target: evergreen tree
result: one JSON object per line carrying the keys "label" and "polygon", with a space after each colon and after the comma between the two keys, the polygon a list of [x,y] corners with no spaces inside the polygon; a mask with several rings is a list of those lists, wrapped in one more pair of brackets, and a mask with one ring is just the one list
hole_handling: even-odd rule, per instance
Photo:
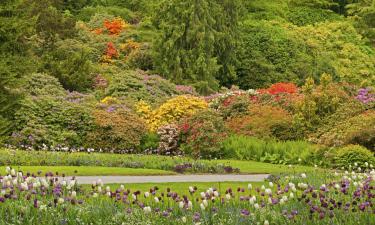
{"label": "evergreen tree", "polygon": [[19,86],[21,77],[32,69],[34,64],[28,54],[28,42],[27,37],[33,33],[33,27],[34,20],[31,18],[25,18],[20,7],[21,0],[5,0],[0,3],[0,136],[3,136],[11,130],[12,126],[12,117],[17,107],[17,103],[20,97],[20,93],[16,90]]}
{"label": "evergreen tree", "polygon": [[173,0],[168,0],[162,3],[155,20],[156,25],[161,31],[161,36],[155,45],[155,64],[160,73],[177,83],[184,84],[192,84],[200,93],[207,93],[211,92],[219,87],[219,79],[224,84],[228,85],[235,77],[233,66],[234,62],[234,58],[233,54],[235,45],[234,39],[235,37],[238,18],[239,1],[219,0],[189,0],[185,1]]}

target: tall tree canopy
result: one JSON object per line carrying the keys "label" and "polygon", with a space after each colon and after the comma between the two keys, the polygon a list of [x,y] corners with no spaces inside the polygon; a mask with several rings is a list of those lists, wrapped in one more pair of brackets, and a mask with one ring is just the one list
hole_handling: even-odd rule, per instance
{"label": "tall tree canopy", "polygon": [[202,93],[207,93],[218,88],[220,84],[228,85],[235,77],[233,66],[234,62],[233,52],[235,47],[235,38],[238,20],[239,8],[238,1],[220,0],[211,1],[207,0],[189,0],[185,1],[173,0],[166,0],[160,7],[155,20],[156,24],[161,31],[161,37],[155,45],[155,63],[159,72],[175,82],[184,84],[191,83]]}
{"label": "tall tree canopy", "polygon": [[32,17],[26,18],[21,6],[21,1],[15,0],[3,0],[0,4],[0,106],[0,134],[7,133],[10,129],[12,125],[11,121],[13,114],[16,109],[17,101],[20,96],[16,89],[20,83],[20,79],[25,73],[33,70],[34,68],[32,60],[29,53],[29,43],[28,39],[34,32],[34,21]]}

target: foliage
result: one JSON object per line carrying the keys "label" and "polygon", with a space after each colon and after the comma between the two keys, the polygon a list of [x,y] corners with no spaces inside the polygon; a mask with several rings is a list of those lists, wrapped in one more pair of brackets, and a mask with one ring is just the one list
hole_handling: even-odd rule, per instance
{"label": "foliage", "polygon": [[94,59],[93,54],[98,54],[97,50],[81,42],[74,39],[64,39],[66,40],[56,41],[54,49],[44,56],[45,63],[44,66],[44,70],[48,73],[58,78],[63,87],[71,91],[86,91],[93,86],[95,67],[93,64]]}
{"label": "foliage", "polygon": [[199,111],[198,113],[181,121],[179,126],[181,135],[182,143],[181,149],[186,153],[184,154],[190,155],[195,158],[203,158],[207,159],[220,158],[222,157],[220,150],[221,141],[222,142],[226,135],[226,128],[224,123],[221,117],[215,112],[209,109],[207,110]]}
{"label": "foliage", "polygon": [[292,26],[288,26],[288,31],[292,37],[294,37],[300,41],[304,42],[307,52],[313,59],[313,64],[315,67],[313,71],[313,76],[316,78],[322,74],[327,73],[331,74],[334,80],[344,81],[360,85],[374,85],[374,59],[375,55],[373,49],[368,47],[361,36],[349,22],[327,22],[314,25],[310,25],[302,27]]}
{"label": "foliage", "polygon": [[236,53],[238,61],[236,68],[238,76],[237,83],[242,89],[257,88],[262,88],[278,82],[294,82],[298,84],[312,73],[312,67],[307,65],[312,64],[312,58],[305,51],[305,47],[303,42],[288,34],[287,30],[280,24],[276,23],[271,23],[267,21],[249,20],[245,20],[240,28],[240,46]]}
{"label": "foliage", "polygon": [[357,1],[352,1],[352,3],[348,5],[347,6],[347,10],[350,17],[353,20],[356,27],[359,31],[362,34],[368,38],[373,45],[375,44],[375,25],[374,21],[375,9],[375,5],[373,1],[369,0],[361,0]]}
{"label": "foliage", "polygon": [[[355,168],[356,167],[366,168],[370,164],[371,164],[375,163],[374,153],[371,152],[367,149],[361,146],[357,145],[350,145],[343,147],[336,150],[334,154],[334,165],[338,167],[350,168],[349,164],[350,165],[354,166],[356,164]],[[364,164],[367,163],[367,166]]]}
{"label": "foliage", "polygon": [[282,142],[273,140],[269,140],[265,141],[254,137],[250,137],[238,135],[232,135],[223,142],[222,147],[223,154],[225,154],[227,158],[243,160],[252,160],[272,163],[277,164],[295,164],[299,163],[308,164],[312,165],[314,163],[313,158],[317,147],[310,144],[304,141],[288,141]]}
{"label": "foliage", "polygon": [[150,130],[153,131],[157,130],[161,126],[177,122],[184,117],[192,115],[196,113],[201,109],[207,108],[207,103],[201,99],[197,97],[186,95],[181,95],[168,100],[164,103],[154,110],[145,102],[141,101],[136,105],[137,111],[140,115],[146,122]]}
{"label": "foliage", "polygon": [[142,120],[123,106],[111,105],[113,106],[104,106],[93,111],[94,122],[95,126],[94,128],[88,135],[87,147],[98,149],[101,149],[106,152],[133,149],[140,145],[142,138],[146,132],[146,127]]}

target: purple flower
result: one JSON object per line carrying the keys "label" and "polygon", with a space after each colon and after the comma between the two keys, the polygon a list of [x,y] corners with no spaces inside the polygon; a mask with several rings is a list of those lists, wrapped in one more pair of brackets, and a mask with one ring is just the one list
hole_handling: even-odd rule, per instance
{"label": "purple flower", "polygon": [[250,214],[250,212],[246,209],[242,209],[241,211],[241,215],[245,216],[249,216]]}

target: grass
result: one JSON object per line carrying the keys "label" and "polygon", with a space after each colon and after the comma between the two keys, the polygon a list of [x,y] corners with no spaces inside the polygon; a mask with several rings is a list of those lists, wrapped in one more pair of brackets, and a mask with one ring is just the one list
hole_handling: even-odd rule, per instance
{"label": "grass", "polygon": [[[169,171],[153,169],[133,168],[106,167],[82,166],[83,167],[77,166],[13,166],[16,170],[21,171],[25,173],[28,172],[36,174],[40,171],[44,174],[47,172],[52,172],[55,174],[57,173],[61,175],[64,174],[67,176],[109,176],[113,175],[113,176],[117,175],[119,176],[123,175],[136,176],[143,175],[147,176],[156,175],[172,175],[176,173]],[[5,165],[0,168],[0,174],[5,173]]]}
{"label": "grass", "polygon": [[[185,183],[151,183],[129,184],[124,184],[125,189],[129,189],[132,191],[140,190],[143,193],[147,191],[148,193],[152,187],[156,187],[160,190],[157,191],[166,193],[169,187],[172,192],[176,192],[182,195],[189,195],[189,187],[192,186],[192,187],[196,186],[198,193],[207,191],[208,188],[216,188],[220,193],[224,193],[228,188],[236,188],[240,187],[245,189],[249,183],[251,183],[254,188],[259,187],[267,182],[205,182]],[[105,184],[105,186],[111,187],[111,190],[116,190],[121,185],[117,184]],[[81,185],[86,189],[91,189],[91,185]]]}

